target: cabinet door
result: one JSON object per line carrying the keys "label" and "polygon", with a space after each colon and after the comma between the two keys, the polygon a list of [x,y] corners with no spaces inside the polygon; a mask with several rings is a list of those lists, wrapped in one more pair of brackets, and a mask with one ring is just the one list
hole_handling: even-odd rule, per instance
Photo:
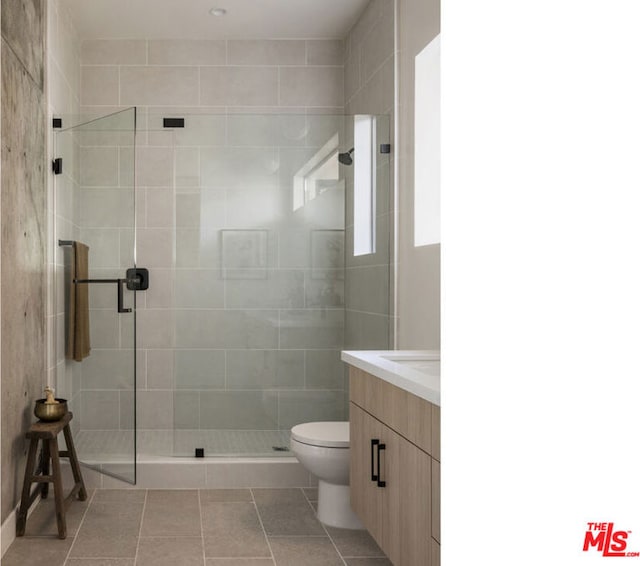
{"label": "cabinet door", "polygon": [[391,561],[398,566],[426,566],[430,564],[431,518],[431,457],[414,445],[390,429],[382,425],[384,429],[380,437],[385,445],[382,476],[387,485],[382,489],[384,502],[383,548]]}
{"label": "cabinet door", "polygon": [[431,538],[430,565],[431,566],[440,566],[440,543]]}
{"label": "cabinet door", "polygon": [[[384,514],[382,491],[372,479],[372,458],[376,453],[372,448],[371,439],[379,439],[383,425],[353,403],[350,403],[350,491],[352,509],[358,516],[379,545],[383,544],[382,526]],[[374,458],[374,465],[378,465]]]}
{"label": "cabinet door", "polygon": [[432,515],[432,536],[439,544],[440,540],[440,462],[432,458]]}

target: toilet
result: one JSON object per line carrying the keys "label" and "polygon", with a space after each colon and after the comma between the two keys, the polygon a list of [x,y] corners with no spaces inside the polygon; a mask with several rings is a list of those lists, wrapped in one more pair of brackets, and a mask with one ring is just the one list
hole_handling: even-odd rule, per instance
{"label": "toilet", "polygon": [[292,428],[290,444],[291,450],[306,470],[315,475],[319,479],[317,517],[324,525],[348,529],[365,529],[362,524],[350,507],[349,474],[349,421],[345,422],[313,422],[296,425]]}

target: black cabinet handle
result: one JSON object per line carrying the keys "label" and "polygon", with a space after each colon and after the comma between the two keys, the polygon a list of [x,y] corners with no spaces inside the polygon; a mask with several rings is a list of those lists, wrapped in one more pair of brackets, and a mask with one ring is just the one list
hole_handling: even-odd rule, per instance
{"label": "black cabinet handle", "polygon": [[[371,481],[378,481],[378,476],[375,472],[374,463],[374,449],[379,443],[379,439],[371,439]],[[379,466],[379,459],[378,461],[378,466]],[[378,467],[378,471],[379,471],[379,467]]]}
{"label": "black cabinet handle", "polygon": [[382,488],[386,487],[386,481],[381,480],[380,454],[381,451],[386,449],[386,444],[382,443],[379,443],[377,447],[377,467],[378,471],[377,486]]}

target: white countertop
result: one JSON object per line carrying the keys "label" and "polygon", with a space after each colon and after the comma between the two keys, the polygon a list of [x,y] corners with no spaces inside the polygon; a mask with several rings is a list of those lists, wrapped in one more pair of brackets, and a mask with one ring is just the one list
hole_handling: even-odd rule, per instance
{"label": "white countertop", "polygon": [[347,363],[371,374],[436,405],[440,407],[440,351],[426,350],[422,351],[404,350],[386,350],[384,351],[342,351],[341,359]]}

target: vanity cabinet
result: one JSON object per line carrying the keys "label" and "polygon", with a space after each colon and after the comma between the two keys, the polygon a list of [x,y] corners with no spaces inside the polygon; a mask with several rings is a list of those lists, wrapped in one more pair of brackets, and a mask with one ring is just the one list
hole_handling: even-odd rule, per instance
{"label": "vanity cabinet", "polygon": [[357,368],[350,367],[350,445],[351,449],[350,478],[352,508],[395,566],[439,566],[439,463],[432,455],[439,442],[434,442],[434,409],[437,409],[437,430],[439,434],[439,408],[426,401]]}

